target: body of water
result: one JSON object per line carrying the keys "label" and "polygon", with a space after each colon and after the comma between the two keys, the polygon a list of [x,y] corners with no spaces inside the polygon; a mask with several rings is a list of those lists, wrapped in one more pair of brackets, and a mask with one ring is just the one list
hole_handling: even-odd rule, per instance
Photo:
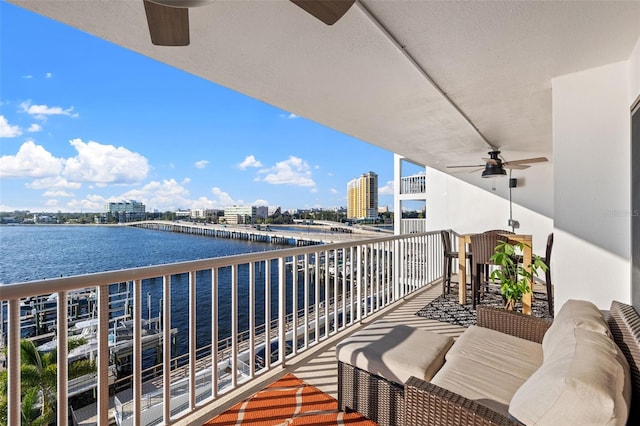
{"label": "body of water", "polygon": [[[277,249],[282,247],[264,243],[225,239],[116,226],[57,226],[28,226],[0,226],[0,283],[13,283],[98,272],[201,259]],[[172,276],[171,295],[172,304],[171,309],[172,327],[178,330],[175,356],[188,352],[188,327],[196,327],[197,347],[211,344],[211,271],[197,271],[197,319],[195,324],[188,324],[188,274]],[[230,335],[231,315],[231,291],[230,268],[222,268],[219,275],[218,332],[221,339]],[[162,298],[162,278],[143,280],[142,318],[160,316]],[[250,287],[248,265],[240,265],[238,276],[238,330],[246,330],[248,326],[248,296]],[[264,324],[264,288],[266,279],[263,268],[257,268],[255,286],[256,303],[255,308],[257,325]],[[273,262],[271,276],[271,294],[277,295],[277,262]],[[277,299],[270,300],[272,319],[277,316]],[[290,312],[292,288],[287,288],[287,305]],[[304,297],[300,289],[299,307],[303,303]],[[308,297],[313,305],[313,290]],[[112,293],[123,286],[113,286]],[[325,293],[321,287],[322,299]]]}
{"label": "body of water", "polygon": [[262,243],[223,239],[148,230],[131,227],[78,225],[74,226],[52,225],[27,225],[25,226],[0,226],[0,283],[11,283],[146,266],[216,257],[274,249],[280,247]]}

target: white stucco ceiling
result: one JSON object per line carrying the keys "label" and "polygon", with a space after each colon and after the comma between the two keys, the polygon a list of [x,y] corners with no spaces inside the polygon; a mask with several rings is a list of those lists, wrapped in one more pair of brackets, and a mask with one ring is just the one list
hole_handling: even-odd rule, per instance
{"label": "white stucco ceiling", "polygon": [[[552,161],[551,81],[552,77],[627,59],[640,35],[640,1],[481,1],[359,0],[334,26],[326,26],[289,1],[217,0],[205,6],[190,9],[191,43],[188,47],[160,47],[151,45],[142,0],[8,0],[16,4],[204,78],[305,117],[440,170],[451,164],[477,164],[489,147],[473,126],[477,127],[492,146],[500,148],[506,161],[527,157],[546,156]],[[479,174],[459,173],[458,177],[471,182],[479,180]],[[549,209],[532,204],[533,208],[547,214]]]}

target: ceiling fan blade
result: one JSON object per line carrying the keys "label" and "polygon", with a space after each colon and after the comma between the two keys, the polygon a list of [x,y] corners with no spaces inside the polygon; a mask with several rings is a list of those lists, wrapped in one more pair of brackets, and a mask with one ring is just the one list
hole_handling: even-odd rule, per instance
{"label": "ceiling fan blade", "polygon": [[481,168],[486,167],[483,165],[458,165],[454,166],[446,166],[446,168]]}
{"label": "ceiling fan blade", "polygon": [[290,0],[295,4],[327,25],[332,25],[340,19],[348,10],[356,0]]}
{"label": "ceiling fan blade", "polygon": [[507,169],[523,170],[528,168],[530,167],[529,165],[519,164],[503,164],[503,167]]}
{"label": "ceiling fan blade", "polygon": [[498,161],[496,159],[488,158],[482,158],[487,164],[496,165],[498,165]]}
{"label": "ceiling fan blade", "polygon": [[154,45],[163,46],[186,46],[190,44],[189,33],[189,26],[188,9],[175,7],[164,6],[148,0],[143,0],[151,39]]}
{"label": "ceiling fan blade", "polygon": [[504,164],[514,165],[515,164],[528,164],[546,162],[549,160],[545,157],[537,157],[535,158],[523,159],[505,162]]}

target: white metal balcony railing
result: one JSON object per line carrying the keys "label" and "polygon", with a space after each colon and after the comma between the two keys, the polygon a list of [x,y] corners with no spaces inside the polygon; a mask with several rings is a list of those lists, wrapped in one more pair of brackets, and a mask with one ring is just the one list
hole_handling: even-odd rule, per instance
{"label": "white metal balcony railing", "polygon": [[[96,298],[96,341],[97,377],[96,418],[98,424],[108,424],[110,390],[114,391],[113,364],[113,345],[109,335],[116,316],[110,304],[110,294],[123,291],[122,283],[131,294],[132,339],[127,342],[131,361],[131,373],[124,378],[126,389],[115,396],[116,420],[119,424],[171,424],[277,365],[284,365],[288,360],[416,290],[440,278],[442,273],[442,247],[439,233],[432,232],[271,251],[14,284],[0,285],[0,312],[7,311],[7,325],[8,424],[20,424],[21,390],[20,375],[21,303],[30,298],[54,294],[55,300],[57,348],[67,348],[72,296],[82,289],[91,289]],[[155,281],[162,298],[159,314],[158,362],[150,368],[144,367],[150,349],[142,344],[150,326],[143,318],[143,286],[148,290]],[[67,380],[69,356],[65,350],[57,350],[57,423],[65,425],[69,412],[67,394],[76,383]],[[188,330],[174,330],[173,316],[188,316]],[[176,338],[182,338],[187,349],[179,356],[173,356]],[[208,330],[209,345],[200,344],[202,329]],[[213,351],[211,342],[218,342]]]}
{"label": "white metal balcony railing", "polygon": [[426,191],[426,175],[412,175],[414,176],[401,177],[400,182],[400,194],[424,194]]}
{"label": "white metal balcony railing", "polygon": [[400,224],[400,233],[403,234],[423,233],[427,231],[426,230],[427,224],[426,219],[422,218],[421,219],[415,218],[417,219],[401,219]]}

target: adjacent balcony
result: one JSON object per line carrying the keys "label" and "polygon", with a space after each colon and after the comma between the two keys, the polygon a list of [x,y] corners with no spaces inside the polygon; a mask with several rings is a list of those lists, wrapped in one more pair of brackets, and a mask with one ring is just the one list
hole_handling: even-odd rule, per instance
{"label": "adjacent balcony", "polygon": [[[81,326],[89,327],[83,352],[57,350],[57,394],[53,395],[58,424],[66,424],[70,417],[88,423],[130,425],[165,424],[189,424],[219,411],[285,369],[298,369],[304,380],[310,362],[324,364],[326,381],[317,385],[334,394],[335,362],[331,355],[333,345],[350,331],[390,311],[402,312],[403,301],[432,297],[442,273],[443,253],[439,232],[421,233],[264,252],[0,286],[6,347],[8,424],[20,424],[22,398],[20,345],[26,326],[45,328],[57,348],[65,348],[73,337],[69,334]],[[70,362],[83,356],[96,361],[96,372],[69,381]],[[95,391],[95,401],[76,411],[70,409],[68,397],[82,391]],[[150,294],[162,299],[159,307],[150,302]],[[310,376],[318,378],[317,368]]]}
{"label": "adjacent balcony", "polygon": [[423,174],[420,175],[416,175],[401,177],[400,182],[400,194],[426,194],[426,176]]}
{"label": "adjacent balcony", "polygon": [[400,220],[400,227],[401,231],[400,234],[422,233],[426,232],[427,224],[425,219],[421,218],[416,219],[414,218],[410,218],[404,219],[404,218]]}

